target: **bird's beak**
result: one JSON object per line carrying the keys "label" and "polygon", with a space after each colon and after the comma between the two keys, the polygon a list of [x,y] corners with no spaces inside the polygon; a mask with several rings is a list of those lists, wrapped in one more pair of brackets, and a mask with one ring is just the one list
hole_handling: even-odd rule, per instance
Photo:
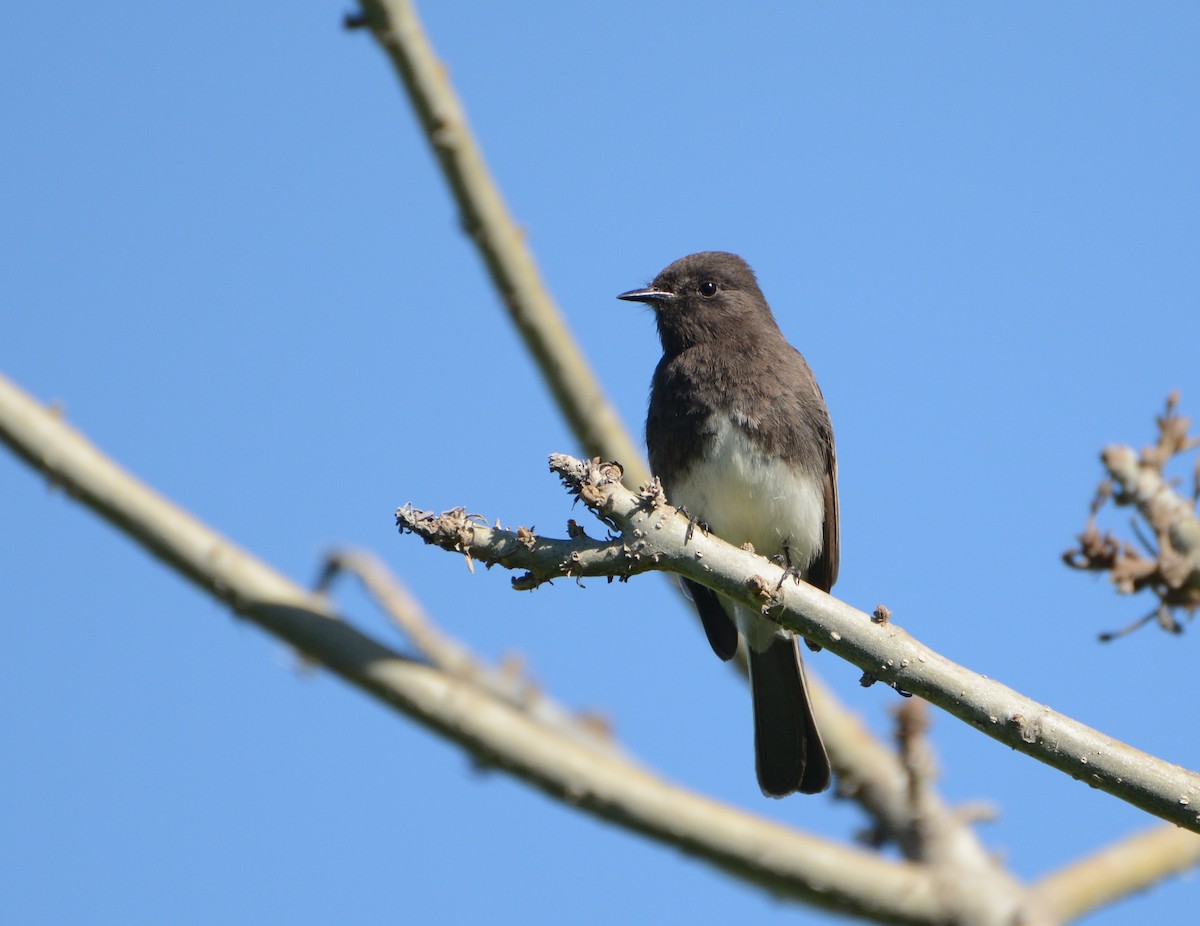
{"label": "bird's beak", "polygon": [[622,293],[616,298],[627,301],[634,301],[653,304],[671,302],[676,298],[675,294],[667,291],[658,290],[652,287],[641,289],[633,290]]}

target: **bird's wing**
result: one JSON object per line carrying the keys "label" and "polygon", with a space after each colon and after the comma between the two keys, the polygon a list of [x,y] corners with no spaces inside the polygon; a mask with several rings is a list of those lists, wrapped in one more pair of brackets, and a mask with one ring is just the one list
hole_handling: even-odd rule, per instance
{"label": "bird's wing", "polygon": [[738,633],[735,623],[725,609],[718,594],[705,586],[688,579],[682,579],[685,587],[693,601],[699,614],[710,645],[717,656],[726,661],[732,658],[736,652],[738,641]]}
{"label": "bird's wing", "polygon": [[824,478],[824,515],[821,552],[808,570],[807,579],[809,583],[828,593],[838,578],[840,550],[839,504],[838,500],[836,455],[831,436]]}

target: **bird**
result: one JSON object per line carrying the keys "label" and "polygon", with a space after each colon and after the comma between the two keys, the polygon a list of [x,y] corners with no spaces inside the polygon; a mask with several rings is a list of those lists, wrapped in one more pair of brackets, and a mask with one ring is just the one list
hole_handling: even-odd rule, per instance
{"label": "bird", "polygon": [[[648,287],[622,293],[616,298],[652,307],[663,352],[652,379],[645,433],[651,471],[659,479],[667,500],[720,539],[777,559],[810,584],[828,593],[838,577],[840,547],[837,467],[832,424],[821,390],[806,360],[784,337],[749,265],[736,254],[711,250],[685,256],[663,269]],[[800,653],[794,635],[755,610],[735,602],[692,580],[683,583],[700,617],[711,649],[724,661],[736,655],[740,635],[747,649],[755,736],[756,771],[760,790],[768,797],[825,791],[832,779],[829,760],[811,710]]]}

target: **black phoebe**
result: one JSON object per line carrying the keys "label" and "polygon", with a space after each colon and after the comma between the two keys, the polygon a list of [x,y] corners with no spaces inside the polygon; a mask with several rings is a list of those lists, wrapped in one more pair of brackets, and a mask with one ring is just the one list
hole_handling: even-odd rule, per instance
{"label": "black phoebe", "polygon": [[[760,555],[780,557],[814,586],[828,592],[838,577],[839,539],[836,464],[831,421],[820,390],[806,360],[784,338],[750,268],[738,255],[705,251],[685,257],[665,268],[648,288],[624,292],[618,298],[648,303],[654,310],[664,354],[653,376],[646,430],[650,464],[670,501],[725,540],[736,545],[750,543]],[[735,655],[739,630],[748,645],[759,787],[767,796],[821,792],[830,785],[830,764],[810,710],[799,653],[792,635],[755,611],[726,600],[704,586],[685,580],[713,650],[724,661]]]}

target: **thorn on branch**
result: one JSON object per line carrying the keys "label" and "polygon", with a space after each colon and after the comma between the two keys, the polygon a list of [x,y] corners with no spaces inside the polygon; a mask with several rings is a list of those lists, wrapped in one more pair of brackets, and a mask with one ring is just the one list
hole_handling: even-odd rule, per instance
{"label": "thorn on branch", "polygon": [[511,587],[517,591],[531,591],[539,587],[544,584],[553,584],[551,579],[539,577],[532,572],[526,572],[519,576],[514,576],[511,580]]}
{"label": "thorn on branch", "polygon": [[667,505],[668,503],[660,481],[657,476],[639,487],[637,494],[642,508],[649,510]]}
{"label": "thorn on branch", "polygon": [[558,475],[570,493],[585,504],[598,518],[611,527],[618,527],[609,515],[611,503],[610,495],[612,487],[620,485],[624,472],[620,464],[612,461],[603,461],[598,457],[585,461],[576,460],[564,454],[551,454],[549,458],[549,469]]}
{"label": "thorn on branch", "polygon": [[[860,686],[866,688],[871,687],[881,680],[874,673],[864,672],[860,677],[859,682]],[[903,698],[913,698],[913,693],[900,687],[898,683],[894,681],[885,681],[886,685],[894,690],[897,694]]]}
{"label": "thorn on branch", "polygon": [[761,604],[761,608],[765,612],[779,603],[778,587],[773,590],[769,584],[763,577],[755,575],[746,580],[745,586]]}

